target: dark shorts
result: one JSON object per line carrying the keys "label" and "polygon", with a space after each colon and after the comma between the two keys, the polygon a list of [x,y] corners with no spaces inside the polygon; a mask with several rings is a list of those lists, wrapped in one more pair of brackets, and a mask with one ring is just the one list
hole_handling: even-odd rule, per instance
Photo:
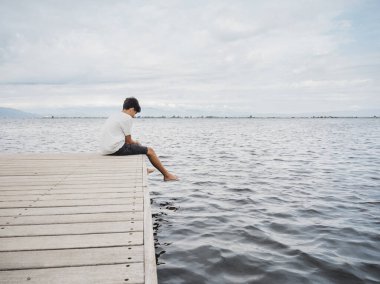
{"label": "dark shorts", "polygon": [[125,155],[134,155],[143,154],[147,154],[148,150],[148,148],[144,146],[136,144],[124,144],[118,151],[111,155],[120,155],[118,156]]}

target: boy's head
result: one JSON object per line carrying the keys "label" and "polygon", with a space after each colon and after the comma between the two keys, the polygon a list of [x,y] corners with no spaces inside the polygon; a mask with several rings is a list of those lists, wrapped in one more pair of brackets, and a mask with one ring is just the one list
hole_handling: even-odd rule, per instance
{"label": "boy's head", "polygon": [[137,99],[133,97],[128,97],[130,98],[126,98],[123,105],[123,110],[127,110],[133,108],[137,113],[141,112],[141,108]]}

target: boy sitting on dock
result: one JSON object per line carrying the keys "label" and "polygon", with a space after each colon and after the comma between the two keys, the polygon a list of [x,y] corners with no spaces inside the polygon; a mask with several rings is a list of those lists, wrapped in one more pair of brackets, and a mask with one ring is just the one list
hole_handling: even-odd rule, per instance
{"label": "boy sitting on dock", "polygon": [[138,141],[133,140],[131,136],[132,120],[141,110],[141,108],[137,99],[133,97],[125,98],[122,111],[111,116],[107,119],[103,128],[101,136],[101,153],[105,155],[134,155],[143,154],[147,155],[152,165],[162,173],[164,177],[164,181],[171,181],[178,180],[177,176],[169,172],[162,164],[155,152],[151,147],[142,146]]}

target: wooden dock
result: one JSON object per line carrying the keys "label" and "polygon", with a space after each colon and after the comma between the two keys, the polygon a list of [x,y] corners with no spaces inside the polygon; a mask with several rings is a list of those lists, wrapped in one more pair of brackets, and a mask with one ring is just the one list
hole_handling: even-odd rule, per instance
{"label": "wooden dock", "polygon": [[10,155],[2,154],[0,158],[0,283],[92,283],[147,283],[157,283],[152,223],[145,159],[143,155],[123,157],[103,156],[95,154],[38,154]]}

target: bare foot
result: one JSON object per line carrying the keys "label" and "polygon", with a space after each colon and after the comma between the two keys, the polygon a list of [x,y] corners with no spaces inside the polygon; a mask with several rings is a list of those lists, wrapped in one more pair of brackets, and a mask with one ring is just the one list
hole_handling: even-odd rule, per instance
{"label": "bare foot", "polygon": [[148,168],[147,169],[147,173],[148,175],[154,172],[155,170],[156,169]]}
{"label": "bare foot", "polygon": [[168,175],[164,176],[164,181],[178,181],[179,179],[176,175],[169,173]]}

